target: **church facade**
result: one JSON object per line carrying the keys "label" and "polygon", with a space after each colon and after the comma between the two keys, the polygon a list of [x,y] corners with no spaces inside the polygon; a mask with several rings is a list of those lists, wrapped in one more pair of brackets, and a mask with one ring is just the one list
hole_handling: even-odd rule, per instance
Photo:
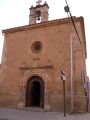
{"label": "church facade", "polygon": [[[37,107],[42,108],[47,111],[64,111],[63,88],[63,81],[61,77],[61,71],[63,71],[65,76],[65,93],[66,111],[70,111],[72,107],[74,111],[79,112],[83,112],[87,111],[87,104],[84,83],[86,80],[87,75],[86,74],[86,59],[87,55],[86,50],[86,46],[84,26],[84,21],[83,17],[73,17],[74,22],[78,32],[80,38],[80,42],[76,33],[70,18],[59,19],[57,20],[48,21],[48,11],[49,7],[46,2],[43,4],[37,4],[34,8],[33,5],[30,9],[30,16],[29,25],[8,29],[2,31],[4,38],[4,45],[3,49],[2,60],[0,70],[0,106],[5,107]],[[40,23],[36,22],[40,19]]]}

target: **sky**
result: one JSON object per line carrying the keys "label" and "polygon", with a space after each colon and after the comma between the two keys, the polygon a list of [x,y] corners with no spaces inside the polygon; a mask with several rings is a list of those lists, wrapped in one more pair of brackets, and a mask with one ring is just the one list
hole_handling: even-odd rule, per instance
{"label": "sky", "polygon": [[[29,7],[30,9],[31,5],[33,5],[35,6],[37,0],[0,0],[0,61],[1,61],[3,46],[4,38],[2,34],[2,30],[5,29],[21,26],[28,25],[29,23]],[[90,14],[89,16],[90,7],[89,0],[67,0],[68,4],[69,4],[70,10],[73,16],[78,16],[76,17],[82,16],[84,17],[85,31],[86,36],[87,52],[87,57],[86,64],[87,70],[87,74],[90,78],[90,54],[89,56],[90,46],[89,48],[90,44],[90,32],[89,34],[90,28]],[[66,5],[65,2],[65,0],[42,0],[42,3],[47,2],[50,8],[49,9],[49,20],[58,19],[67,17],[67,15],[64,10],[64,6]]]}

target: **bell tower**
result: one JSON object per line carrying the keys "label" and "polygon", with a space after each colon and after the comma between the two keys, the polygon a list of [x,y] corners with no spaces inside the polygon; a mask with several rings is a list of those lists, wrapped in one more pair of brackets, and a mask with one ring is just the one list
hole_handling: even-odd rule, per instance
{"label": "bell tower", "polygon": [[42,0],[38,0],[36,3],[36,6],[35,7],[31,6],[30,10],[29,8],[30,12],[29,19],[29,24],[35,24],[36,23],[48,21],[48,16],[49,16],[48,12],[49,8],[48,4],[45,2],[45,3],[41,5]]}

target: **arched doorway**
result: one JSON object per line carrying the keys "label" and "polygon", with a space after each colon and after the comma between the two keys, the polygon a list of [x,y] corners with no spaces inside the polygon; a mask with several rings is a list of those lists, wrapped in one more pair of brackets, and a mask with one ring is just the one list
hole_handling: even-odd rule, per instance
{"label": "arched doorway", "polygon": [[40,106],[40,96],[41,92],[40,94],[41,87],[40,83],[38,81],[34,81],[32,84],[31,89],[31,94],[32,102],[32,106]]}
{"label": "arched doorway", "polygon": [[26,90],[26,107],[42,107],[43,109],[44,105],[44,83],[41,77],[38,76],[34,76],[30,78],[27,83]]}

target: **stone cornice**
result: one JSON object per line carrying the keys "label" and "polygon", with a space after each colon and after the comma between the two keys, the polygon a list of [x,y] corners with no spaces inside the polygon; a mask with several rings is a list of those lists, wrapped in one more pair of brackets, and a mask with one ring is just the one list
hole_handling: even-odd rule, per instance
{"label": "stone cornice", "polygon": [[[64,19],[60,19],[48,21],[40,23],[29,25],[22,26],[8,29],[4,30],[2,30],[2,33],[5,34],[17,32],[22,31],[30,30],[31,29],[35,29],[43,27],[47,27],[52,26],[59,24],[66,24],[71,22],[71,19],[69,18],[62,18]],[[83,21],[83,17],[77,17],[79,18],[74,17],[73,18],[75,22],[80,22],[78,21],[82,22]]]}
{"label": "stone cornice", "polygon": [[53,66],[39,66],[37,67],[20,67],[21,70],[26,70],[39,69],[53,69]]}

